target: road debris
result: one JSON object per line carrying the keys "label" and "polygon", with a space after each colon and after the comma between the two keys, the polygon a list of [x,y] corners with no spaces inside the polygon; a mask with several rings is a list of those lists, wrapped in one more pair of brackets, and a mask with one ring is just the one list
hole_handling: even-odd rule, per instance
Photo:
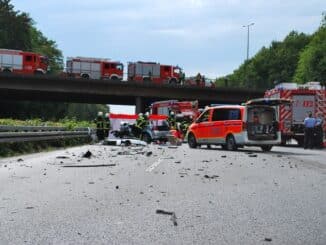
{"label": "road debris", "polygon": [[272,238],[265,238],[264,241],[271,242],[272,240]]}
{"label": "road debris", "polygon": [[119,189],[119,188],[118,184],[115,188],[118,189]]}
{"label": "road debris", "polygon": [[221,158],[226,158],[227,156],[226,155],[222,155]]}
{"label": "road debris", "polygon": [[150,152],[146,152],[146,156],[148,157],[152,155],[152,151],[148,151]]}
{"label": "road debris", "polygon": [[69,157],[67,156],[58,156],[55,158],[60,159],[69,159]]}
{"label": "road debris", "polygon": [[82,157],[85,158],[91,158],[92,154],[93,153],[88,150],[86,153],[84,153]]}
{"label": "road debris", "polygon": [[20,158],[16,160],[18,161],[17,162],[25,161],[21,158]]}
{"label": "road debris", "polygon": [[250,154],[247,156],[252,157],[257,157],[259,155],[255,154]]}
{"label": "road debris", "polygon": [[217,175],[212,175],[210,176],[206,174],[205,176],[204,174],[204,178],[213,179],[220,177]]}
{"label": "road debris", "polygon": [[35,208],[31,206],[27,206],[29,207],[26,207],[26,209],[33,209]]}
{"label": "road debris", "polygon": [[116,166],[116,164],[95,164],[93,165],[65,165],[62,167],[69,168],[81,168],[96,167],[109,167]]}
{"label": "road debris", "polygon": [[174,226],[175,226],[179,225],[177,223],[177,218],[175,212],[165,211],[166,210],[157,209],[156,212],[157,214],[170,215],[171,217],[171,221],[172,221]]}

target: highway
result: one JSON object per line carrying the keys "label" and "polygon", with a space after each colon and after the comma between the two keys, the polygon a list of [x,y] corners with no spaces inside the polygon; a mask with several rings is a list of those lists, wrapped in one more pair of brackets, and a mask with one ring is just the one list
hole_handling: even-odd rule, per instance
{"label": "highway", "polygon": [[[276,147],[269,153],[264,153],[258,148],[246,148],[233,152],[224,151],[219,148],[211,148],[191,149],[185,144],[178,147],[151,145],[144,147],[127,147],[96,145],[89,145],[50,152],[0,159],[0,244],[326,244],[326,150],[305,150],[295,147]],[[81,156],[88,151],[92,153],[89,159]]]}

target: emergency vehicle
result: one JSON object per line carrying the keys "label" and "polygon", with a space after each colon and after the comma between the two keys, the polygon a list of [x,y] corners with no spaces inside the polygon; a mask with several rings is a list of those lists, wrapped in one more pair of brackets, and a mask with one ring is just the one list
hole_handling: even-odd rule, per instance
{"label": "emergency vehicle", "polygon": [[[279,115],[281,123],[282,140],[282,144],[286,144],[287,141],[291,139],[295,139],[299,145],[303,145],[304,139],[304,120],[307,116],[308,112],[312,112],[313,116],[317,116],[320,112],[324,117],[326,114],[326,99],[325,88],[322,88],[319,82],[309,82],[306,84],[301,85],[294,83],[282,83],[278,85],[273,89],[269,90],[265,92],[265,98],[274,98],[289,99],[293,101],[292,105],[280,105],[278,108]],[[326,125],[324,122],[323,127],[324,133],[326,130]]]}
{"label": "emergency vehicle", "polygon": [[92,79],[102,79],[123,80],[123,63],[116,61],[112,61],[109,59],[92,58],[84,57],[68,57],[66,63],[66,69],[67,75],[73,77],[77,78]]}
{"label": "emergency vehicle", "polygon": [[39,54],[31,52],[27,52],[18,50],[0,49],[0,70],[1,72],[21,74],[46,74],[48,67],[48,58]]}
{"label": "emergency vehicle", "polygon": [[151,114],[160,114],[169,116],[170,112],[174,112],[175,115],[181,114],[184,116],[188,116],[194,119],[199,115],[198,102],[199,101],[185,101],[171,100],[168,100],[164,101],[158,101],[151,104]]}
{"label": "emergency vehicle", "polygon": [[281,133],[279,127],[279,120],[277,111],[275,106],[282,104],[288,104],[292,102],[290,100],[274,99],[267,99],[257,99],[249,101],[244,106],[236,105],[230,105],[210,107],[206,108],[203,113],[199,116],[193,124],[191,124],[188,130],[187,138],[190,148],[195,148],[201,145],[221,145],[223,149],[230,150],[235,150],[239,147],[248,146],[260,146],[263,151],[270,151],[273,146],[281,143]]}
{"label": "emergency vehicle", "polygon": [[128,80],[132,81],[141,82],[152,82],[158,84],[180,84],[183,73],[181,68],[177,66],[167,65],[161,65],[160,63],[150,62],[145,62],[140,61],[136,62],[128,62]]}

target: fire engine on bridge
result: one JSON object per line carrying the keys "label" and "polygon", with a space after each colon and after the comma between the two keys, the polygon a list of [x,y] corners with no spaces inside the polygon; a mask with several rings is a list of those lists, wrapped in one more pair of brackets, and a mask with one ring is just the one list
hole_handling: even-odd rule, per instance
{"label": "fire engine on bridge", "polygon": [[145,62],[140,61],[136,62],[128,62],[128,80],[132,81],[141,82],[152,82],[156,84],[180,84],[183,76],[183,73],[181,68],[177,66],[167,65],[161,65],[160,63],[150,62]]}
{"label": "fire engine on bridge", "polygon": [[5,73],[28,74],[46,74],[48,67],[48,58],[39,54],[31,52],[27,52],[18,50],[0,49],[0,71]]}
{"label": "fire engine on bridge", "polygon": [[66,70],[67,76],[78,78],[91,79],[101,79],[122,80],[123,78],[123,63],[116,61],[112,61],[109,59],[94,58],[82,57],[68,57],[66,63]]}
{"label": "fire engine on bridge", "polygon": [[[281,105],[278,107],[281,125],[282,140],[282,144],[286,144],[287,141],[291,139],[295,139],[299,145],[303,145],[304,135],[304,120],[308,112],[312,112],[314,116],[318,115],[320,112],[324,117],[326,114],[326,90],[321,86],[319,82],[309,82],[306,84],[301,85],[294,83],[283,83],[278,85],[273,89],[269,90],[265,92],[265,98],[274,98],[291,99],[293,102],[291,106],[285,105]],[[326,124],[324,121],[323,127],[324,133],[326,130]]]}

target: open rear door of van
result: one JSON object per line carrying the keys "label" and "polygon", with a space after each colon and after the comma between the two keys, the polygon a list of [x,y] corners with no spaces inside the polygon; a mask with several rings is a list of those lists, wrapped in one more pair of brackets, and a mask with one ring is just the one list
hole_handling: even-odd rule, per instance
{"label": "open rear door of van", "polygon": [[258,98],[260,99],[255,99],[247,101],[246,104],[247,105],[249,106],[254,105],[262,105],[271,106],[286,105],[290,105],[292,102],[293,101],[288,99],[270,98]]}

